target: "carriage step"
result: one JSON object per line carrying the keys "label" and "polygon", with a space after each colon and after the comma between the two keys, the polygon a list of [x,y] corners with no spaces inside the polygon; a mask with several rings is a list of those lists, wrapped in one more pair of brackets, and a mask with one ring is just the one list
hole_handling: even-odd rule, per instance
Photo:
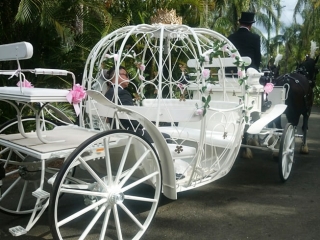
{"label": "carriage step", "polygon": [[9,232],[14,236],[20,236],[27,233],[26,229],[20,226],[16,226],[16,227],[9,228]]}
{"label": "carriage step", "polygon": [[32,192],[32,195],[35,197],[39,199],[45,199],[49,197],[50,195],[51,194],[41,189],[37,189],[36,191]]}

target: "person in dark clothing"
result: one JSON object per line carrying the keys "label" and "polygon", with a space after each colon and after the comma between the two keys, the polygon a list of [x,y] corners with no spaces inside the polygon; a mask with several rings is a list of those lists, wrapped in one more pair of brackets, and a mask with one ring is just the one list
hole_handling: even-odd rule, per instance
{"label": "person in dark clothing", "polygon": [[[117,99],[118,105],[126,105],[133,106],[134,104],[131,94],[124,88],[128,87],[130,80],[128,73],[124,67],[120,66],[119,71],[118,83],[116,86],[116,80],[115,67],[112,67],[107,73],[107,78],[111,79],[112,83],[105,95],[109,100],[115,102],[115,89],[117,86],[118,97]],[[153,141],[151,137],[148,133],[139,122],[135,120],[121,119],[120,122],[124,129],[136,131],[140,135],[145,137],[148,141],[152,143]],[[170,142],[170,137],[168,134],[162,133],[167,142]],[[112,124],[112,119],[108,118],[109,123]],[[111,128],[115,129],[116,127],[114,123]]]}
{"label": "person in dark clothing", "polygon": [[259,68],[261,60],[261,53],[260,36],[256,34],[255,34],[250,31],[253,23],[255,22],[254,18],[255,14],[251,12],[242,12],[241,17],[239,20],[240,26],[238,30],[234,33],[229,36],[228,38],[238,50],[241,56],[245,56],[250,57],[252,61],[251,63],[246,69],[250,67],[254,68],[259,71]]}

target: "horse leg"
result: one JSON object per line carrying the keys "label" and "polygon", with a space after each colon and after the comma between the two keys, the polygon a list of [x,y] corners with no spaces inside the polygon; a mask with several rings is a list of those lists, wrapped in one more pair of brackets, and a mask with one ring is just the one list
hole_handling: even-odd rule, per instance
{"label": "horse leg", "polygon": [[282,129],[281,124],[281,115],[277,117],[274,121],[276,128],[281,129]]}
{"label": "horse leg", "polygon": [[302,131],[303,135],[302,142],[300,149],[300,153],[303,154],[308,154],[309,152],[307,143],[307,139],[308,123],[309,115],[307,114],[305,115],[303,115],[303,120]]}
{"label": "horse leg", "polygon": [[[253,155],[251,149],[247,147],[243,147],[241,150],[240,156],[243,158],[250,159],[254,158],[253,157]],[[248,142],[248,133],[246,131],[248,127],[246,126],[243,137],[242,142],[243,144],[248,145],[249,145]]]}

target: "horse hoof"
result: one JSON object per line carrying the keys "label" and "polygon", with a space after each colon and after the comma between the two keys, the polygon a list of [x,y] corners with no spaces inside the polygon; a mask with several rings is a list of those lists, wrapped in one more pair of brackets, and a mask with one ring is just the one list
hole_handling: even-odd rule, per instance
{"label": "horse hoof", "polygon": [[250,148],[245,148],[247,149],[244,149],[241,155],[242,158],[248,159],[252,159],[253,157],[253,156],[252,152]]}
{"label": "horse hoof", "polygon": [[309,153],[308,146],[306,145],[301,145],[300,152],[302,154],[308,154]]}
{"label": "horse hoof", "polygon": [[249,140],[248,138],[247,144],[251,146],[260,146],[258,141],[256,139],[250,138]]}

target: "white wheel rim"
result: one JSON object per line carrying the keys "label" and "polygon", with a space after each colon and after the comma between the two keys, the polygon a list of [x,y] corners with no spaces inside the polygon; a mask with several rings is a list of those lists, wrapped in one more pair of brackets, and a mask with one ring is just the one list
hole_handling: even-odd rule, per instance
{"label": "white wheel rim", "polygon": [[[161,191],[161,172],[158,160],[150,145],[145,143],[139,142],[139,137],[132,135],[127,137],[127,144],[122,153],[121,160],[115,172],[111,171],[113,164],[110,160],[112,157],[109,149],[113,136],[108,135],[91,143],[73,160],[68,169],[80,165],[85,171],[95,182],[94,184],[76,179],[66,184],[59,184],[58,193],[55,199],[54,210],[54,214],[55,228],[60,239],[63,239],[70,226],[84,217],[85,221],[83,229],[78,229],[77,236],[78,239],[85,239],[89,232],[93,230],[98,221],[103,226],[96,239],[102,239],[111,232],[118,239],[125,239],[129,236],[123,234],[124,227],[123,226],[122,216],[130,220],[129,225],[134,225],[135,231],[130,238],[135,239],[139,239],[147,229],[156,211]],[[82,204],[81,209],[74,211],[70,215],[62,217],[62,213],[59,212],[60,200],[63,205],[63,198],[59,199],[60,192],[70,196],[81,196],[89,199],[86,206]],[[101,177],[101,173],[97,173],[92,165],[92,161],[81,156],[97,142],[103,143],[102,151],[103,157],[102,161],[106,167],[106,176]],[[146,151],[142,153],[139,159],[130,169],[126,169],[126,165],[130,159],[129,150],[130,143],[133,141],[141,147],[145,147]],[[154,182],[154,192],[151,197],[147,197],[136,195],[131,195],[130,191],[149,181]],[[126,205],[127,201],[134,205],[135,202],[148,205],[148,209],[149,213],[143,217],[136,217],[134,212]],[[132,183],[128,180],[139,171],[150,171],[141,178],[137,178]],[[64,175],[62,183],[66,180],[66,174]],[[148,170],[147,164],[150,168]]]}
{"label": "white wheel rim", "polygon": [[294,156],[295,142],[294,129],[292,125],[288,128],[284,141],[283,145],[282,158],[282,172],[284,179],[287,179],[289,176],[291,172]]}

